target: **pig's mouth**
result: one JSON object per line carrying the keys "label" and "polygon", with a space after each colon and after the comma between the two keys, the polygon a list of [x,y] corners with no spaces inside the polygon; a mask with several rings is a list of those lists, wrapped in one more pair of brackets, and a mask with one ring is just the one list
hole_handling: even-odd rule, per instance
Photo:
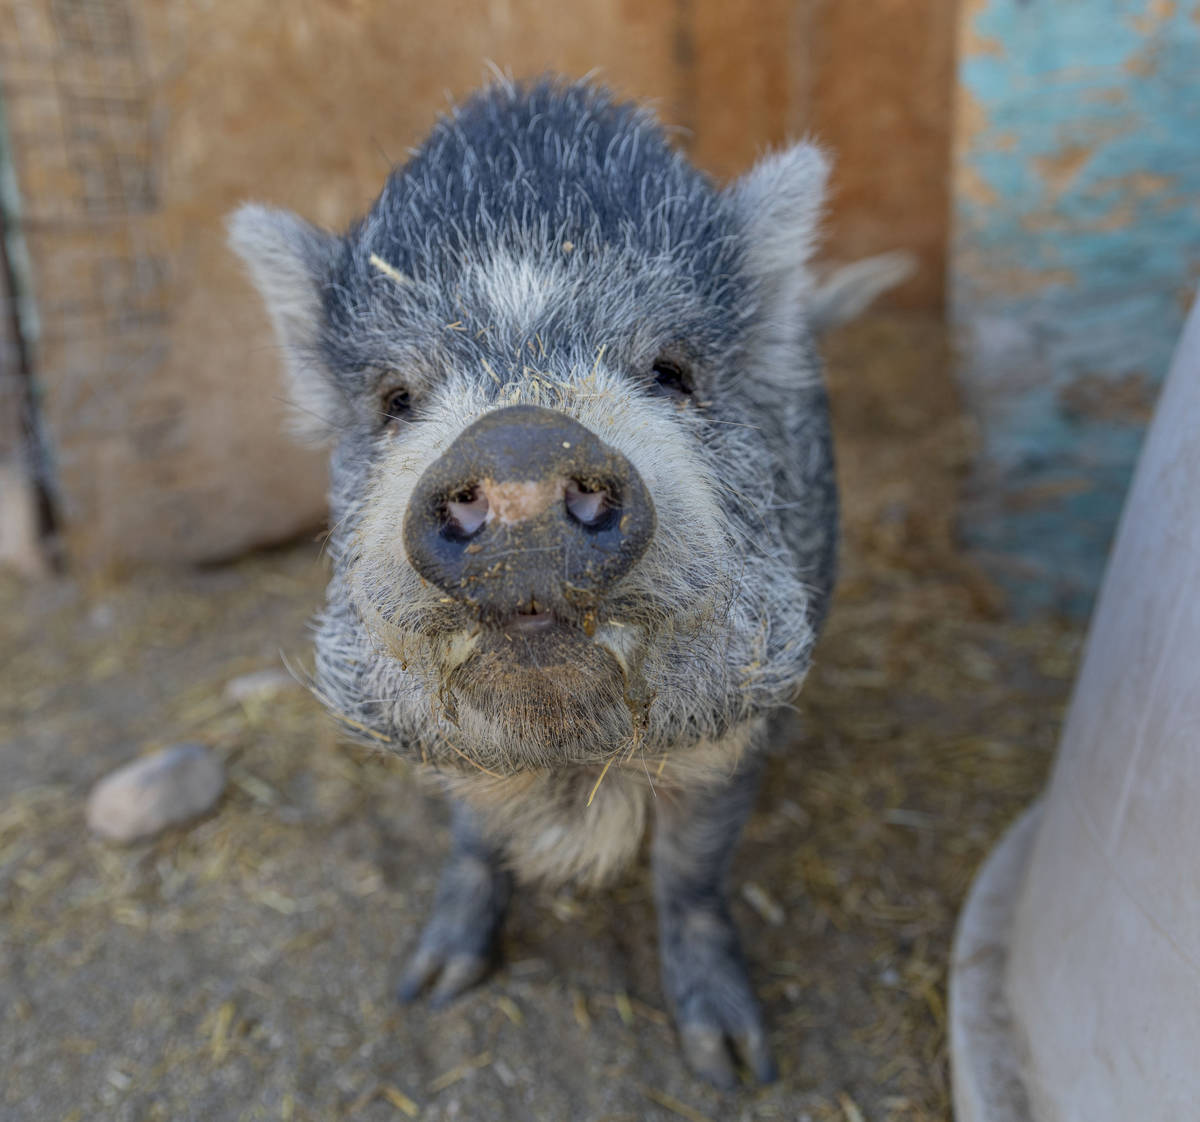
{"label": "pig's mouth", "polygon": [[452,684],[459,685],[482,669],[480,665],[500,660],[487,668],[487,675],[513,678],[513,688],[531,673],[559,681],[571,681],[577,689],[585,689],[587,678],[599,669],[598,660],[619,674],[627,671],[628,665],[623,655],[613,651],[608,635],[611,628],[605,625],[584,627],[577,621],[548,610],[535,609],[515,612],[496,621],[480,622],[463,634],[465,639],[456,646],[457,656],[449,659],[446,668],[455,678]]}
{"label": "pig's mouth", "polygon": [[639,707],[632,699],[641,695],[636,629],[613,624],[598,624],[589,635],[582,626],[546,610],[515,612],[492,625],[481,625],[449,648],[453,653],[442,666],[443,697],[452,701],[461,731],[491,729],[509,743],[564,748],[569,745],[586,752],[609,751],[633,734],[631,711]]}
{"label": "pig's mouth", "polygon": [[552,613],[548,611],[529,610],[516,612],[504,622],[503,629],[507,632],[514,635],[528,635],[543,631],[556,626],[558,621]]}

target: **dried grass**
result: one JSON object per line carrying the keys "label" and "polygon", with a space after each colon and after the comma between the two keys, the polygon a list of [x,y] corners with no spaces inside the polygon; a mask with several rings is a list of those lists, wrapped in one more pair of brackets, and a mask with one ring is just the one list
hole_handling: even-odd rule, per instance
{"label": "dried grass", "polygon": [[[440,817],[413,789],[407,769],[382,752],[345,745],[306,693],[288,690],[260,706],[225,701],[228,679],[305,653],[304,616],[319,602],[323,572],[308,549],[266,554],[221,571],[143,574],[127,585],[29,587],[0,578],[0,1070],[0,1114],[16,1118],[135,1117],[440,1118],[455,1100],[463,1118],[552,1118],[555,1080],[566,1080],[590,1117],[728,1118],[728,1104],[690,1081],[680,1066],[655,976],[653,913],[644,872],[597,900],[518,903],[510,946],[515,962],[477,996],[442,1014],[396,1010],[387,991],[429,901],[445,836]],[[845,494],[845,549],[840,593],[787,745],[781,744],[735,869],[737,910],[783,1075],[779,1085],[740,1100],[739,1118],[851,1122],[945,1122],[949,1118],[945,1013],[946,964],[956,910],[988,847],[1044,780],[1079,649],[1080,630],[1055,621],[1007,622],[997,594],[956,546],[953,507],[973,438],[947,390],[941,337],[936,326],[880,317],[834,340],[833,389]],[[131,755],[185,738],[203,739],[225,757],[231,784],[216,813],[198,825],[128,850],[112,850],[86,837],[81,804],[90,782]],[[398,1088],[425,1088],[420,1104]]]}

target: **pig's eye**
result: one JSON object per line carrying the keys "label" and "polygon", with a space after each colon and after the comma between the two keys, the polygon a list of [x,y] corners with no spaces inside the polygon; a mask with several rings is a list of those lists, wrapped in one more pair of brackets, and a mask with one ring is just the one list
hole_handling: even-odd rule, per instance
{"label": "pig's eye", "polygon": [[670,359],[660,358],[653,364],[652,371],[656,385],[661,392],[687,397],[693,394],[693,385],[690,371],[681,363]]}
{"label": "pig's eye", "polygon": [[411,399],[409,391],[403,387],[389,391],[383,400],[382,409],[383,423],[387,424],[392,421],[405,419],[411,409]]}

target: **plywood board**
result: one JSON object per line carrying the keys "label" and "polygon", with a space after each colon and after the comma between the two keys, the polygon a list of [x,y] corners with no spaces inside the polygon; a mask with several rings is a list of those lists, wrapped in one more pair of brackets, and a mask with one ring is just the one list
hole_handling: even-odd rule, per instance
{"label": "plywood board", "polygon": [[942,307],[948,225],[950,159],[955,67],[957,0],[874,0],[869,4],[819,0],[810,18],[809,44],[814,56],[806,125],[831,145],[836,159],[827,247],[829,255],[845,261],[896,248],[908,249],[918,257],[918,272],[896,295],[898,303],[911,308],[938,309]]}

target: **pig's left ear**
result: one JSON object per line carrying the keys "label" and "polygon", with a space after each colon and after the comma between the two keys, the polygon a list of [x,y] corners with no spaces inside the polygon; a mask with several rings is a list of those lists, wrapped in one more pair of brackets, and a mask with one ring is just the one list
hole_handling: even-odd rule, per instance
{"label": "pig's left ear", "polygon": [[732,202],[741,219],[747,243],[747,268],[759,284],[767,322],[775,327],[794,322],[802,314],[804,301],[813,284],[807,266],[816,243],[830,167],[828,158],[815,144],[804,142],[767,156],[727,189]]}
{"label": "pig's left ear", "polygon": [[293,408],[291,429],[295,435],[315,443],[326,442],[349,418],[348,403],[320,356],[319,343],[324,317],[322,291],[331,274],[341,240],[289,212],[256,204],[245,204],[228,219],[229,244],[246,265],[270,315],[289,376],[289,400]]}

